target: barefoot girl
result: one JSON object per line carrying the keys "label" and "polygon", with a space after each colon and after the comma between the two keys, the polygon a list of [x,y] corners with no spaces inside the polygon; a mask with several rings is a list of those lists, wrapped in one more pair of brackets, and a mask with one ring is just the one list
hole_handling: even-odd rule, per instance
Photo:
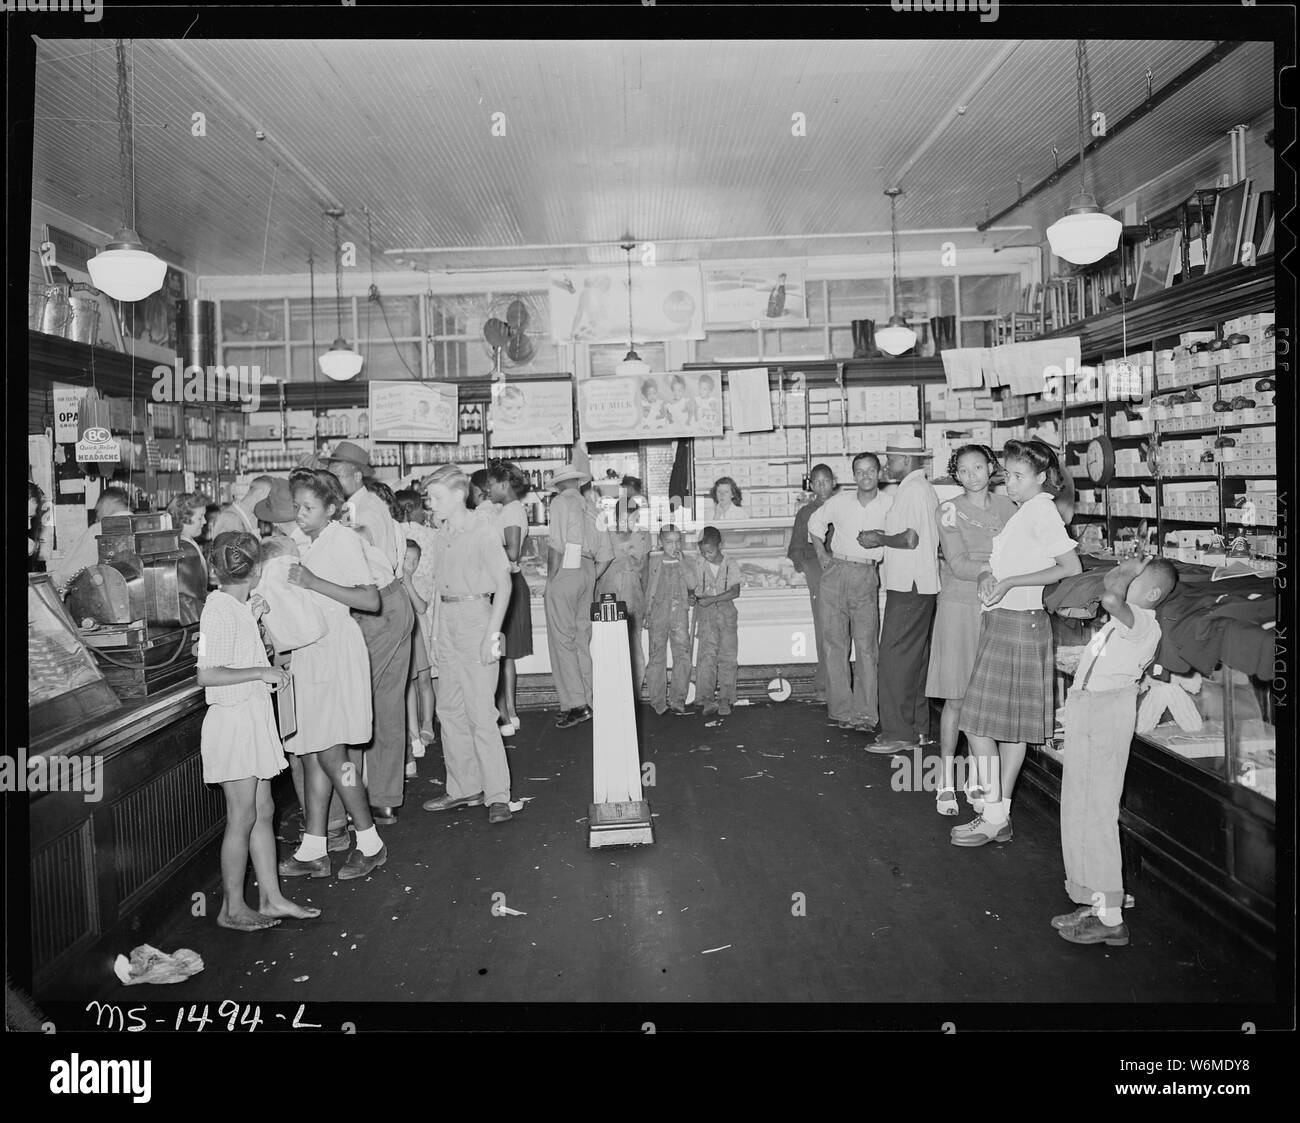
{"label": "barefoot girl", "polygon": [[[250,594],[260,578],[259,540],[252,534],[229,532],[219,535],[211,547],[211,561],[219,587],[208,595],[201,617],[197,680],[206,690],[207,711],[201,731],[201,752],[205,783],[221,783],[227,803],[226,825],[221,852],[223,899],[217,924],[237,931],[253,931],[277,925],[283,917],[306,919],[320,916],[320,909],[299,906],[282,896],[276,872],[276,846],[272,823],[274,809],[269,781],[287,766],[272,712],[270,693],[289,683],[286,670],[270,667],[254,615],[257,603],[250,607]],[[259,910],[253,911],[245,901],[245,882],[250,854],[259,887]]]}
{"label": "barefoot girl", "polygon": [[978,653],[958,722],[976,757],[980,785],[985,791],[983,811],[971,822],[952,829],[952,844],[967,847],[1011,840],[1010,803],[1028,742],[1046,743],[1054,729],[1054,667],[1050,624],[1042,605],[1042,587],[1081,573],[1081,563],[1053,499],[1064,487],[1056,455],[1043,441],[1007,441],[1003,454],[1007,493],[1018,509],[992,543],[991,559],[977,581],[983,609]]}
{"label": "barefoot girl", "polygon": [[311,540],[300,565],[290,567],[289,582],[314,592],[329,627],[325,637],[293,653],[298,728],[284,747],[303,758],[307,824],[298,851],[280,863],[281,876],[330,877],[331,868],[327,850],[327,818],[332,790],[337,792],[356,829],[356,848],[338,872],[340,881],[363,877],[387,861],[387,851],[375,826],[358,767],[347,759],[346,747],[370,742],[373,712],[368,652],[361,630],[349,610],[376,612],[380,606],[380,595],[372,579],[361,537],[338,522],[347,501],[338,478],[327,470],[296,471],[291,482],[298,524]]}

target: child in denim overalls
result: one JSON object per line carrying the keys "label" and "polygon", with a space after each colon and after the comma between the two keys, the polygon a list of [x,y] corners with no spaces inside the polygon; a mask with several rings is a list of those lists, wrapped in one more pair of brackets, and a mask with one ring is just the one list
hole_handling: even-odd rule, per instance
{"label": "child in denim overalls", "polygon": [[738,565],[722,555],[722,537],[717,527],[707,526],[700,532],[699,547],[704,562],[700,567],[695,601],[697,605],[699,646],[696,673],[697,696],[702,702],[704,715],[729,715],[736,700],[736,684],[738,653],[738,617],[734,600],[740,593],[742,579]]}
{"label": "child in denim overalls", "polygon": [[656,713],[663,714],[669,707],[666,673],[667,646],[671,640],[673,656],[671,707],[675,714],[687,714],[686,697],[690,679],[692,660],[689,636],[689,606],[698,581],[697,565],[682,553],[683,539],[681,529],[667,524],[659,532],[660,550],[650,553],[646,589],[646,605],[643,616],[643,626],[649,630],[649,657],[645,679],[647,697]]}

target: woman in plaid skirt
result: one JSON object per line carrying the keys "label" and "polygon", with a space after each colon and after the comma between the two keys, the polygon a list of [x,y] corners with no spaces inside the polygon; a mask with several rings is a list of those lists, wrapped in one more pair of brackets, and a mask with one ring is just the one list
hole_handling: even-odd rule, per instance
{"label": "woman in plaid skirt", "polygon": [[1042,587],[1081,573],[1082,566],[1054,501],[1065,485],[1055,453],[1042,441],[1007,441],[1002,457],[1008,495],[1018,509],[993,541],[989,564],[977,581],[983,612],[976,663],[963,702],[959,724],[976,759],[980,784],[985,790],[983,811],[971,822],[952,829],[952,844],[967,847],[1012,840],[1011,797],[1029,742],[1042,743],[1050,738],[1054,724],[1054,670],[1050,625],[1042,604]]}

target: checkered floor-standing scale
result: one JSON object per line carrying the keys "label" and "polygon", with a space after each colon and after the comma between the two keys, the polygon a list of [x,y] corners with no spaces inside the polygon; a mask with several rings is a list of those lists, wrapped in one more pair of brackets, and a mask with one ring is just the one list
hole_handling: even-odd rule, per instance
{"label": "checkered floor-standing scale", "polygon": [[592,608],[592,637],[590,646],[593,670],[593,801],[589,810],[589,848],[653,843],[653,830],[649,803],[643,799],[631,669],[628,625],[625,605],[607,593]]}

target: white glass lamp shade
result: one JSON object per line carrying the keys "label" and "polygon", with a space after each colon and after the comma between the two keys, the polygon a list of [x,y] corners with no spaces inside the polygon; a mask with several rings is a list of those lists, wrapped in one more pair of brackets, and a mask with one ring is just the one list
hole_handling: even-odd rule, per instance
{"label": "white glass lamp shade", "polygon": [[363,356],[349,348],[345,340],[340,337],[334,341],[330,349],[319,357],[318,364],[322,374],[333,380],[344,381],[355,377],[361,370],[363,363]]}
{"label": "white glass lamp shade", "polygon": [[890,319],[888,326],[874,333],[874,342],[883,352],[894,356],[901,355],[915,346],[917,339],[916,333],[907,326],[905,320],[900,316],[895,316]]}
{"label": "white glass lamp shade", "polygon": [[88,260],[88,269],[93,285],[113,299],[128,302],[139,301],[161,289],[167,269],[166,262],[147,251],[134,231],[123,227],[103,251]]}
{"label": "white glass lamp shade", "polygon": [[633,348],[615,367],[615,375],[626,376],[640,376],[649,374],[651,370],[650,364],[639,357]]}
{"label": "white glass lamp shade", "polygon": [[1046,233],[1053,253],[1067,262],[1078,265],[1092,264],[1111,253],[1117,248],[1123,227],[1121,223],[1102,212],[1091,195],[1081,194],[1073,199],[1067,213],[1059,220],[1047,228]]}

